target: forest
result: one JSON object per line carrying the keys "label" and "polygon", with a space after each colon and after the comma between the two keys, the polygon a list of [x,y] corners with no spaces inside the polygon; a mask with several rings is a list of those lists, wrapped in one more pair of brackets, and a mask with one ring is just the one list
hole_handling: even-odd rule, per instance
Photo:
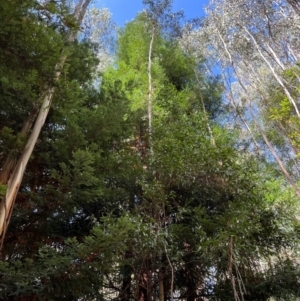
{"label": "forest", "polygon": [[300,0],[210,0],[204,17],[188,20],[182,11],[172,11],[172,0],[141,0],[145,8],[122,27],[117,27],[108,8],[99,8],[90,0],[0,0],[0,301],[95,301],[300,301]]}

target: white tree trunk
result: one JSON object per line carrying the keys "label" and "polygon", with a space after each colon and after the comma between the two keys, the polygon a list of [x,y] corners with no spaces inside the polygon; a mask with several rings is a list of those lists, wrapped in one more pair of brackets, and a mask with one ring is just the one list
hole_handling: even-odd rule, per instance
{"label": "white tree trunk", "polygon": [[153,46],[155,35],[155,28],[153,25],[151,36],[151,40],[149,45],[148,60],[148,71],[147,69],[148,75],[148,121],[149,141],[149,147],[151,157],[153,155],[152,140],[152,130],[153,102],[153,93],[152,74],[152,58]]}
{"label": "white tree trunk", "polygon": [[259,46],[256,40],[246,27],[244,27],[244,29],[250,37],[254,43],[256,48],[258,52],[262,58],[266,63],[270,69],[275,78],[281,87],[283,88],[284,92],[289,100],[290,102],[293,106],[298,117],[300,118],[300,113],[297,106],[295,101],[291,95],[281,79],[271,64],[266,58],[261,51]]}
{"label": "white tree trunk", "polygon": [[[12,213],[15,200],[17,194],[23,178],[26,167],[37,141],[50,109],[53,96],[55,91],[55,87],[51,86],[44,93],[41,106],[38,115],[31,133],[27,142],[13,172],[8,180],[6,194],[0,204],[0,250],[2,247],[6,232]],[[80,0],[75,9],[74,16],[78,24],[80,25],[86,12],[88,6],[91,0],[87,0],[83,3],[84,0]],[[67,58],[67,55],[63,53],[55,68],[54,81],[58,81],[60,77],[63,67]],[[68,42],[72,42],[76,39],[77,31],[72,29],[68,37]]]}

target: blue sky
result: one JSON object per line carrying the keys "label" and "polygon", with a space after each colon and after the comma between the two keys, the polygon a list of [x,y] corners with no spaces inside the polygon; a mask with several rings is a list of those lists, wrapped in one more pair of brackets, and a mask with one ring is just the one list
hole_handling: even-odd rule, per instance
{"label": "blue sky", "polygon": [[[112,19],[116,22],[118,26],[123,26],[126,21],[130,21],[136,16],[137,12],[141,11],[143,7],[142,0],[97,0],[97,6],[103,7],[107,7],[111,11],[112,15]],[[181,9],[185,12],[186,19],[189,19],[203,16],[204,12],[203,8],[208,2],[208,0],[173,0],[173,11],[177,11]]]}

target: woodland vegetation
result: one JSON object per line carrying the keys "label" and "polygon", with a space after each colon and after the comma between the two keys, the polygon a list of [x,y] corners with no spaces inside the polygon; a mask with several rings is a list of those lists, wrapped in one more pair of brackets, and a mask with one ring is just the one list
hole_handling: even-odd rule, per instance
{"label": "woodland vegetation", "polygon": [[185,300],[190,301],[229,301],[299,300],[300,294],[300,202],[300,121],[300,1],[294,0],[211,0],[204,19],[185,21],[183,12],[172,12],[172,0],[143,0],[144,10],[122,28],[117,30],[108,10],[89,7],[91,0],[9,0],[0,2],[0,287],[0,301],[48,300],[161,301]]}

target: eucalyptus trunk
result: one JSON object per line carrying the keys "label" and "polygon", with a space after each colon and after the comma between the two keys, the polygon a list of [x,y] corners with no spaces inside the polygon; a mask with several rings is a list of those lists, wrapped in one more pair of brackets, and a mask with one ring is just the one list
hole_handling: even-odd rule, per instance
{"label": "eucalyptus trunk", "polygon": [[[5,236],[11,217],[16,197],[26,169],[27,164],[31,156],[41,131],[49,112],[55,90],[53,85],[46,89],[46,90],[43,94],[41,101],[42,105],[40,106],[39,111],[30,135],[20,157],[14,162],[10,161],[7,165],[5,170],[2,168],[3,180],[7,186],[6,193],[0,204],[0,248],[2,248]],[[75,8],[74,15],[77,25],[80,25],[85,15],[88,6],[91,0],[80,0]],[[56,65],[54,73],[54,82],[57,82],[59,79],[66,60],[68,56],[64,50],[59,61]],[[67,38],[67,42],[74,42],[77,35],[77,30],[72,29]],[[30,121],[26,129],[30,129]],[[11,172],[12,167],[15,169]]]}
{"label": "eucalyptus trunk", "polygon": [[148,108],[148,121],[149,139],[149,143],[150,155],[153,155],[152,140],[152,131],[153,133],[152,126],[152,120],[153,112],[152,114],[153,108],[153,93],[152,74],[152,57],[153,47],[155,35],[155,28],[154,24],[152,30],[151,34],[151,38],[149,46],[148,59]]}

